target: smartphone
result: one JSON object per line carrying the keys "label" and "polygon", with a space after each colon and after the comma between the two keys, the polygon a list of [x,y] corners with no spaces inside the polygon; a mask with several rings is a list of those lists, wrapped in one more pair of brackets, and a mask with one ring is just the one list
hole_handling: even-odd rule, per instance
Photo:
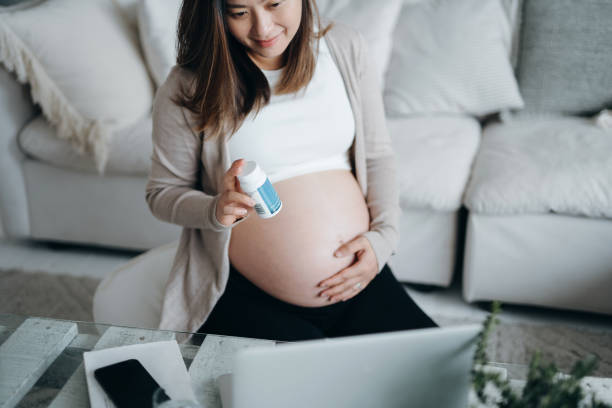
{"label": "smartphone", "polygon": [[[153,405],[153,395],[156,390],[161,387],[139,361],[135,359],[129,359],[124,361],[103,367],[94,370],[94,376],[103,389],[117,408],[151,408]],[[160,398],[156,398],[158,403],[169,399],[162,389]]]}

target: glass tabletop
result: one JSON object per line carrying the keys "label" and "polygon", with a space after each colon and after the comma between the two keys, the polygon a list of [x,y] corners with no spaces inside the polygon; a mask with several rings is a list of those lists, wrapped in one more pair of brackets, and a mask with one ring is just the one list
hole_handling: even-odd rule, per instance
{"label": "glass tabletop", "polygon": [[[184,359],[188,360],[193,357],[192,354],[197,351],[208,334],[204,333],[195,333],[164,330],[149,328],[141,328],[98,323],[69,320],[64,320],[45,317],[34,317],[5,314],[0,313],[0,346],[18,328],[27,320],[32,318],[52,321],[55,322],[70,322],[76,324],[78,335],[70,344],[70,348],[76,348],[84,350],[89,350],[93,349],[99,339],[111,328],[122,328],[128,330],[136,330],[158,334],[167,333],[169,338],[179,334],[191,334],[192,336],[188,342],[179,346]],[[245,337],[240,337],[219,335],[215,334],[215,336],[231,339],[250,339]],[[143,342],[158,341],[154,339],[149,339],[143,338]],[[273,341],[278,344],[292,342]],[[256,341],[260,340],[252,338]]]}
{"label": "glass tabletop", "polygon": [[[180,332],[152,329],[137,328],[87,322],[20,316],[9,314],[0,314],[0,359],[12,354],[17,356],[17,360],[27,360],[24,366],[42,366],[38,373],[33,374],[36,378],[24,374],[24,381],[32,382],[26,388],[7,398],[18,399],[16,407],[47,407],[56,399],[83,364],[83,352],[125,345],[144,343],[174,339]],[[265,343],[280,344],[285,342],[218,335],[210,335],[202,333],[192,333],[192,337],[185,343],[178,345],[186,367],[188,371],[206,338],[210,336],[218,342],[237,343],[244,345]],[[33,322],[39,324],[40,329],[55,333],[55,329],[69,331],[65,343],[53,350],[41,350],[37,343],[30,344],[23,339],[36,337],[38,333],[31,331]],[[4,369],[0,363],[0,383],[4,386],[15,381],[14,367],[9,370],[6,363]],[[4,406],[2,400],[8,397],[0,392],[0,405]],[[28,361],[37,359],[41,361]],[[18,371],[17,376],[22,375]]]}

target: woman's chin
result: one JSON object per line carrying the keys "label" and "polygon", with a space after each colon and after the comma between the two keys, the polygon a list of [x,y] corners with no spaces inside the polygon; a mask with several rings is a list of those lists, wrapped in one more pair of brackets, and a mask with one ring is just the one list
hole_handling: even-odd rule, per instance
{"label": "woman's chin", "polygon": [[279,44],[275,44],[274,46],[270,47],[264,47],[256,46],[253,50],[252,48],[252,53],[257,55],[259,58],[266,59],[273,59],[280,58],[283,54],[287,47],[284,47]]}

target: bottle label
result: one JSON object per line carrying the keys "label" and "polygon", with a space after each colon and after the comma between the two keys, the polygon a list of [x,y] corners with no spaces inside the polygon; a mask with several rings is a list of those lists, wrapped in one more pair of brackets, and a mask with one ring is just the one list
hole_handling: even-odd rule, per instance
{"label": "bottle label", "polygon": [[268,178],[266,180],[256,191],[253,195],[253,199],[256,201],[255,210],[259,216],[268,217],[274,215],[281,207],[282,203],[275,190]]}

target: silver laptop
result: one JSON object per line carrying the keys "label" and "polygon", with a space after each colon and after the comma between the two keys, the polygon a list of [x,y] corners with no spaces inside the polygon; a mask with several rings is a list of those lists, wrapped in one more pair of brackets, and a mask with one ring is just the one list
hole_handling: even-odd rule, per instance
{"label": "silver laptop", "polygon": [[275,347],[249,348],[238,351],[234,358],[233,373],[218,377],[217,381],[220,391],[223,408],[307,408],[350,408],[371,407],[379,408],[408,407],[463,408],[467,406],[471,367],[477,334],[481,328],[480,324],[448,328],[437,328],[381,333],[280,344]]}

